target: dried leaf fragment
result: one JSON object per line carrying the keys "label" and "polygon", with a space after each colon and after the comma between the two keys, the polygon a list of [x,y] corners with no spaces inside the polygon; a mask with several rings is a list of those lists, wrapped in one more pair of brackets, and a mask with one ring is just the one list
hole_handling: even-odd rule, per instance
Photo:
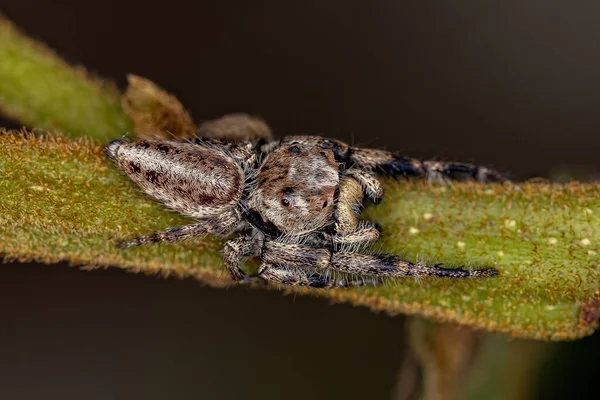
{"label": "dried leaf fragment", "polygon": [[125,112],[133,122],[135,135],[140,138],[163,138],[170,139],[196,137],[197,129],[190,115],[176,97],[168,93],[149,80],[135,75],[131,74],[127,76],[128,82],[128,87],[121,100],[122,105]]}

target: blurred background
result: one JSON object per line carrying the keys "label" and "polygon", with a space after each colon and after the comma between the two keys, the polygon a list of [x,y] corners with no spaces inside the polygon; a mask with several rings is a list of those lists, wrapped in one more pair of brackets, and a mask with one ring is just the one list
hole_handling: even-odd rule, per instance
{"label": "blurred background", "polygon": [[[154,3],[126,0],[101,2],[1,0],[0,10],[31,36],[43,40],[63,57],[123,86],[127,72],[147,77],[178,97],[198,122],[238,111],[263,116],[277,135],[300,134],[326,135],[357,144],[399,150],[409,156],[464,160],[491,166],[519,179],[535,177],[598,179],[600,168],[600,113],[596,112],[600,101],[600,2],[540,1],[440,2],[356,1],[211,1]],[[201,287],[197,282],[130,275],[118,270],[84,272],[61,265],[56,266],[4,264],[0,286],[0,389],[6,398],[135,398],[390,399],[406,349],[405,319],[315,299],[240,288],[219,290]],[[531,376],[530,398],[568,398],[587,393],[600,373],[596,362],[600,341],[598,335],[575,342],[549,345],[542,368]]]}

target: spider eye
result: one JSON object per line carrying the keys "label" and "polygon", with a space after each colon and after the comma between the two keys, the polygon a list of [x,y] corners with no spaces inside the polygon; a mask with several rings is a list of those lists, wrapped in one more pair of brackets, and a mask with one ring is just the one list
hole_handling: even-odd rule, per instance
{"label": "spider eye", "polygon": [[290,205],[290,204],[289,200],[284,198],[284,199],[281,200],[281,204],[285,207],[289,207]]}
{"label": "spider eye", "polygon": [[289,150],[291,153],[298,154],[300,153],[300,150],[298,146],[293,146],[289,148]]}

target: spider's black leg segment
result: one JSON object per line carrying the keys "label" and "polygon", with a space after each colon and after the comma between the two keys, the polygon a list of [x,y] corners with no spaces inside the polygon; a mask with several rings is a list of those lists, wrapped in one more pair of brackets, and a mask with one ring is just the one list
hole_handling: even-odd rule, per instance
{"label": "spider's black leg segment", "polygon": [[330,276],[312,273],[305,270],[283,267],[268,263],[264,263],[260,266],[258,277],[269,281],[285,285],[294,286],[303,286],[315,288],[341,288],[367,286],[375,286],[381,284],[381,281],[373,278],[361,279],[337,279]]}
{"label": "spider's black leg segment", "polygon": [[436,161],[423,161],[422,164],[427,174],[428,178],[435,178],[438,176],[453,179],[458,176],[469,177],[477,181],[484,182],[504,182],[508,180],[504,175],[497,171],[481,166],[467,163]]}
{"label": "spider's black leg segment", "polygon": [[260,243],[250,237],[242,237],[227,241],[224,246],[223,260],[230,273],[233,280],[236,281],[240,281],[250,279],[243,270],[240,265],[241,258],[249,256],[257,256],[260,252]]}
{"label": "spider's black leg segment", "polygon": [[504,182],[508,180],[504,175],[497,171],[481,166],[467,163],[455,162],[433,161],[423,161],[413,158],[401,156],[384,150],[371,149],[352,147],[348,151],[348,159],[360,167],[373,172],[381,172],[387,175],[420,178],[434,178],[438,176],[446,177],[452,179],[462,176],[467,177],[483,182]]}
{"label": "spider's black leg segment", "polygon": [[153,243],[166,242],[170,243],[182,241],[194,237],[210,235],[214,235],[225,236],[233,232],[237,227],[240,221],[239,214],[233,212],[229,215],[226,215],[221,218],[204,220],[193,224],[170,228],[165,231],[142,236],[129,240],[117,243],[117,246],[122,249]]}
{"label": "spider's black leg segment", "polygon": [[389,151],[374,149],[351,147],[348,151],[348,157],[349,161],[355,164],[359,167],[366,170],[393,176],[424,178],[426,176],[426,172],[421,162],[417,159],[397,155]]}
{"label": "spider's black leg segment", "polygon": [[466,270],[461,268],[457,269],[448,269],[435,265],[431,266],[413,263],[395,256],[383,255],[371,255],[345,251],[335,252],[325,248],[320,248],[269,241],[264,243],[261,259],[267,263],[314,270],[325,269],[330,269],[354,275],[367,275],[377,277],[396,278],[413,276],[418,277],[432,276],[453,278],[490,277],[497,275],[497,270],[493,269]]}

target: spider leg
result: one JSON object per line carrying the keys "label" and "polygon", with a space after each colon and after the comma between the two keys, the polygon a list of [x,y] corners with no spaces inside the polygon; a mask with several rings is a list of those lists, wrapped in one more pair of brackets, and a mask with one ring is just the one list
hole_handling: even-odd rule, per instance
{"label": "spider leg", "polygon": [[346,235],[354,232],[357,228],[359,221],[359,217],[364,206],[363,202],[364,196],[362,186],[357,180],[350,176],[342,176],[339,187],[339,197],[334,214],[335,226],[335,231],[340,235]]}
{"label": "spider leg", "polygon": [[136,238],[125,241],[118,242],[117,246],[122,249],[154,243],[164,242],[169,243],[182,241],[194,237],[210,235],[214,235],[225,236],[233,232],[237,227],[240,221],[240,217],[235,212],[230,215],[219,219],[211,219],[200,221],[196,223],[167,229],[166,231],[140,236]]}
{"label": "spider leg", "polygon": [[366,171],[356,169],[352,169],[347,171],[340,181],[340,187],[339,197],[334,215],[336,235],[332,237],[334,244],[347,245],[356,245],[369,243],[378,240],[380,236],[381,228],[376,224],[372,223],[360,222],[359,218],[363,207],[364,192],[375,202],[381,200],[383,196],[383,190],[378,180]]}
{"label": "spider leg", "polygon": [[249,237],[241,237],[227,241],[224,245],[223,260],[234,281],[239,281],[248,280],[249,278],[240,266],[240,262],[243,257],[252,256],[257,256],[260,252],[261,242]]}
{"label": "spider leg", "polygon": [[416,264],[396,256],[376,254],[374,255],[343,251],[337,252],[328,249],[269,241],[264,243],[261,259],[267,263],[305,269],[318,270],[325,270],[330,269],[354,275],[366,275],[383,278],[397,278],[413,276],[418,277],[432,276],[454,278],[483,277],[491,277],[497,275],[497,270],[491,268],[487,269],[467,270],[461,268],[455,269],[448,269],[435,265]]}
{"label": "spider leg", "polygon": [[356,147],[349,147],[347,155],[348,159],[359,167],[366,170],[374,172],[382,172],[386,174],[394,176],[415,177],[423,177],[425,173],[419,160],[406,157],[402,157],[388,151],[376,149],[372,149]]}
{"label": "spider leg", "polygon": [[341,178],[339,188],[339,197],[334,215],[336,232],[341,236],[347,236],[355,233],[357,229],[366,227],[365,226],[359,227],[359,218],[364,206],[364,194],[370,197],[373,202],[377,202],[381,200],[383,196],[383,190],[378,180],[367,172],[356,169],[351,169]]}
{"label": "spider leg", "polygon": [[344,173],[350,176],[357,180],[360,184],[364,192],[371,201],[376,204],[380,203],[383,199],[384,192],[381,184],[379,180],[374,176],[368,172],[360,169],[353,168],[346,171]]}
{"label": "spider leg", "polygon": [[381,229],[380,225],[375,223],[363,221],[354,232],[346,235],[337,235],[333,237],[334,243],[338,245],[353,245],[357,246],[364,245],[375,242],[380,239],[381,233]]}
{"label": "spider leg", "polygon": [[466,270],[462,268],[450,269],[440,267],[440,264],[434,265],[426,265],[419,263],[416,264],[396,256],[385,255],[377,254],[373,255],[350,252],[333,252],[331,260],[331,268],[337,270],[353,274],[378,276],[379,277],[396,278],[413,276],[416,277],[424,277],[429,276],[453,278],[490,277],[496,276],[498,272],[492,268],[484,269]]}
{"label": "spider leg", "polygon": [[335,279],[330,276],[313,273],[305,270],[283,267],[268,263],[264,263],[260,266],[258,277],[269,281],[285,285],[294,286],[305,286],[315,288],[337,288],[358,287],[367,285],[374,286],[383,283],[379,280],[371,278],[354,280],[352,279]]}
{"label": "spider leg", "polygon": [[485,182],[504,182],[508,180],[504,175],[497,171],[479,165],[457,162],[433,161],[423,161],[422,164],[426,172],[428,178],[444,177],[452,179],[456,176],[461,176],[470,177],[476,181]]}
{"label": "spider leg", "polygon": [[508,180],[504,175],[497,171],[481,166],[467,163],[457,162],[431,161],[423,161],[413,158],[400,156],[394,153],[382,150],[351,147],[349,150],[349,159],[360,167],[373,172],[382,172],[389,175],[396,176],[423,178],[428,178],[442,176],[452,179],[459,175],[465,175],[482,182],[504,182]]}

